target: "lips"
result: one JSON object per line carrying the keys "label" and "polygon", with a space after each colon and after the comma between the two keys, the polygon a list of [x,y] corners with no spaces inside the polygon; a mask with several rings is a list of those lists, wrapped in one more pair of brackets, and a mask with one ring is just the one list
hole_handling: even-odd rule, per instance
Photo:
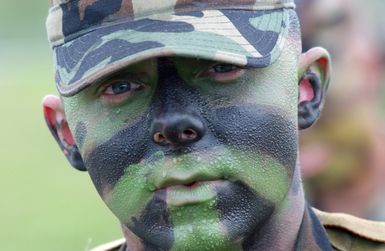
{"label": "lips", "polygon": [[176,207],[194,204],[205,203],[215,199],[217,195],[214,188],[219,185],[227,181],[219,180],[212,181],[198,181],[187,183],[180,185],[175,185],[167,186],[157,191],[165,191],[166,195],[165,199],[168,205]]}
{"label": "lips", "polygon": [[167,174],[164,174],[162,178],[160,179],[156,179],[155,184],[155,191],[161,190],[164,189],[168,189],[174,187],[188,188],[192,189],[198,186],[199,186],[200,183],[205,182],[212,181],[221,180],[221,178],[211,176],[203,174],[197,173],[192,173],[188,171],[182,171],[180,172],[175,172]]}
{"label": "lips", "polygon": [[190,169],[191,170],[186,169],[180,170],[175,169],[159,172],[157,173],[158,175],[153,176],[153,183],[155,188],[153,192],[156,194],[167,194],[163,198],[169,206],[174,206],[176,207],[191,204],[203,203],[210,200],[214,199],[216,195],[214,188],[215,185],[223,179],[216,176],[210,175],[204,172]]}

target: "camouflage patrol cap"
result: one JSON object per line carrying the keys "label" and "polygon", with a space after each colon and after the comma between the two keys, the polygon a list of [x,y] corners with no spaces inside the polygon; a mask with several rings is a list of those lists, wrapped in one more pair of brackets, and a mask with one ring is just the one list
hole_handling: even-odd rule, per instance
{"label": "camouflage patrol cap", "polygon": [[51,0],[51,5],[47,22],[48,37],[54,53],[54,59],[56,74],[56,82],[59,92],[65,96],[71,96],[104,76],[115,72],[131,64],[151,57],[170,56],[181,56],[199,58],[224,62],[249,67],[264,67],[273,63],[279,56],[288,34],[289,10],[295,8],[294,0],[240,0],[236,1],[226,0]]}

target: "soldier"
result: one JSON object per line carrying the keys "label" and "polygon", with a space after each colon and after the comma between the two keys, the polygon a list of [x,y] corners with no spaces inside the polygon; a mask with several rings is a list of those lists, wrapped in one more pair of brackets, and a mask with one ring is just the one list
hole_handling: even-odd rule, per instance
{"label": "soldier", "polygon": [[321,110],[330,75],[330,61],[328,53],[323,48],[313,48],[302,55],[299,25],[292,0],[197,1],[189,0],[168,1],[94,0],[53,0],[47,23],[48,33],[53,50],[56,70],[56,83],[61,97],[48,96],[43,100],[45,118],[52,133],[72,166],[88,172],[100,196],[122,224],[125,239],[94,249],[96,250],[334,250],[368,249],[372,247],[385,249],[384,225],[366,222],[348,216],[330,215],[314,210],[306,204],[301,183],[298,160],[298,129],[307,128],[315,122]]}

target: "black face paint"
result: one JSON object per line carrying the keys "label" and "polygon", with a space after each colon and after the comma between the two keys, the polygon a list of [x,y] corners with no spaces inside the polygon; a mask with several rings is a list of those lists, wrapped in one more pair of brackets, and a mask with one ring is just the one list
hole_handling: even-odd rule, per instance
{"label": "black face paint", "polygon": [[250,244],[248,240],[243,238],[249,237],[259,229],[264,222],[272,213],[274,208],[274,204],[265,199],[261,196],[257,194],[249,187],[240,181],[229,182],[222,186],[217,187],[217,193],[216,206],[218,210],[221,222],[224,226],[229,234],[230,240],[245,239],[242,245],[245,250]]}
{"label": "black face paint", "polygon": [[78,148],[76,145],[71,145],[67,150],[68,153],[67,158],[73,167],[80,171],[87,171],[86,167],[84,163]]}
{"label": "black face paint", "polygon": [[128,228],[130,228],[137,236],[141,236],[143,238],[145,249],[143,250],[154,251],[161,251],[170,250],[173,244],[174,238],[172,226],[169,217],[169,211],[167,207],[166,200],[166,191],[163,190],[156,193],[151,200],[146,206],[139,219],[132,217],[132,226]]}
{"label": "black face paint", "polygon": [[290,176],[292,176],[297,157],[297,137],[295,133],[296,129],[294,123],[285,119],[284,112],[275,107],[263,105],[244,105],[240,104],[239,106],[225,107],[211,110],[209,115],[212,115],[208,119],[212,129],[212,132],[223,144],[235,147],[240,150],[265,154],[269,155],[278,161],[288,169]]}
{"label": "black face paint", "polygon": [[153,135],[154,142],[163,146],[182,149],[199,141],[204,136],[206,129],[204,121],[196,109],[198,106],[194,104],[203,104],[204,100],[190,87],[186,86],[185,82],[179,77],[175,68],[167,61],[160,63],[159,76],[159,83],[166,85],[161,88],[158,88],[155,95],[154,106],[154,118],[151,125],[150,134]]}
{"label": "black face paint", "polygon": [[148,124],[148,119],[140,119],[139,121],[127,128],[119,132],[113,137],[105,143],[99,146],[91,153],[90,153],[86,159],[86,164],[92,180],[100,195],[103,195],[103,188],[107,186],[113,188],[114,186],[123,175],[126,167],[134,163],[138,163],[145,155],[151,144],[151,140],[148,134],[148,131],[144,125]]}

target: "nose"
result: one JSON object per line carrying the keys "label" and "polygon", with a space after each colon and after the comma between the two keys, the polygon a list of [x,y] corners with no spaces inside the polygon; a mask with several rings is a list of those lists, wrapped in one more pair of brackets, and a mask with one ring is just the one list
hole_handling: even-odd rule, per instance
{"label": "nose", "polygon": [[160,145],[164,145],[185,146],[191,144],[200,140],[203,136],[205,132],[205,127],[202,121],[198,116],[191,114],[172,113],[154,119],[152,124],[151,131],[152,137],[154,142]]}

